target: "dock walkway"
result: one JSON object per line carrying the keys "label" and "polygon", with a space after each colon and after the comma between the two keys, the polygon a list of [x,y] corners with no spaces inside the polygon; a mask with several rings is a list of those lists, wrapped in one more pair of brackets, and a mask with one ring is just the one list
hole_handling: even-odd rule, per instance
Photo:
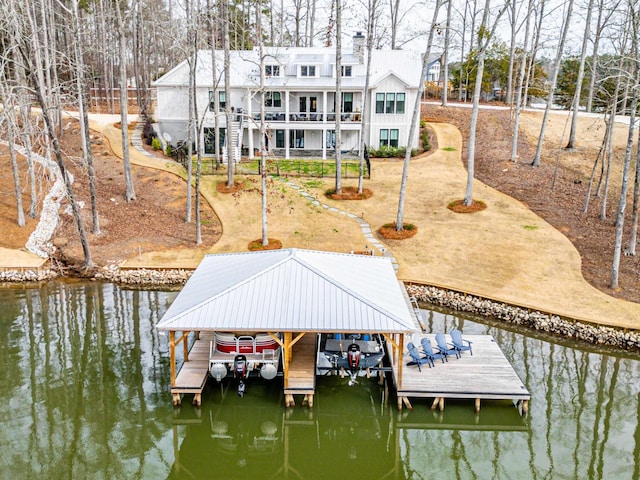
{"label": "dock walkway", "polygon": [[316,350],[317,334],[310,332],[304,335],[293,347],[293,351],[292,360],[288,368],[288,373],[285,379],[284,393],[285,397],[285,406],[289,407],[295,405],[294,394],[300,394],[304,395],[303,405],[308,404],[309,408],[313,406],[313,397],[315,392],[316,380]]}
{"label": "dock walkway", "polygon": [[175,384],[171,386],[171,392],[173,399],[173,404],[178,406],[181,402],[181,394],[194,394],[193,403],[199,407],[201,404],[201,396],[209,375],[209,351],[210,341],[213,340],[213,332],[201,332],[199,338],[195,340],[188,353],[188,361],[183,363],[176,377]]}
{"label": "dock walkway", "polygon": [[[523,414],[526,412],[531,395],[491,335],[465,335],[464,339],[472,341],[473,355],[464,351],[459,359],[452,357],[444,364],[436,359],[434,368],[429,368],[428,364],[421,365],[421,372],[416,365],[406,365],[412,360],[408,353],[404,351],[401,380],[398,385],[398,363],[392,363],[393,378],[397,391],[399,409],[403,402],[410,407],[409,398],[435,398],[432,408],[440,407],[443,411],[445,398],[465,398],[474,399],[476,411],[480,410],[480,400],[485,399],[510,399],[522,404]],[[432,345],[436,345],[434,335],[423,335],[431,340]]]}

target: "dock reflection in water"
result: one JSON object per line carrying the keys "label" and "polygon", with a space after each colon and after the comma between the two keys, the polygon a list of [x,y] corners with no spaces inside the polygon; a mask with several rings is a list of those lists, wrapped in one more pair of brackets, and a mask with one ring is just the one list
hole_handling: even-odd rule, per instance
{"label": "dock reflection in water", "polygon": [[347,379],[334,376],[318,378],[316,404],[313,409],[301,408],[283,409],[281,387],[277,382],[261,382],[252,384],[251,391],[243,398],[237,397],[232,382],[221,388],[212,388],[204,398],[201,412],[185,405],[174,417],[175,462],[170,477],[174,479],[206,477],[214,469],[219,478],[322,478],[334,472],[357,472],[356,478],[405,478],[406,433],[415,430],[460,430],[527,431],[527,422],[511,402],[488,402],[478,416],[468,402],[451,402],[444,412],[430,410],[424,402],[412,411],[397,412],[394,402],[385,402],[385,389],[372,380],[349,387]]}

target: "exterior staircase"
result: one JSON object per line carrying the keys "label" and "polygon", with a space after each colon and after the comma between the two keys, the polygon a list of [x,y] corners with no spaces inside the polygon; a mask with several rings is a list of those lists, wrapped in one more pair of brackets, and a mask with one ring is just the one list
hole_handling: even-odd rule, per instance
{"label": "exterior staircase", "polygon": [[235,121],[231,123],[232,133],[231,138],[228,136],[225,137],[225,143],[223,149],[223,161],[228,163],[229,157],[229,149],[231,149],[231,158],[233,163],[237,163],[241,160],[241,155],[242,121]]}

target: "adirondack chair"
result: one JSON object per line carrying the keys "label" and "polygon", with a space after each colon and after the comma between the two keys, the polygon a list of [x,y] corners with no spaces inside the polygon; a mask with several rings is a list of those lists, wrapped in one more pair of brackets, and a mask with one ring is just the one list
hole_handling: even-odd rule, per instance
{"label": "adirondack chair", "polygon": [[419,352],[417,348],[410,341],[407,345],[408,350],[412,360],[408,365],[417,364],[419,370],[421,373],[421,364],[428,364],[431,369],[432,365],[432,360],[427,357],[421,357]]}
{"label": "adirondack chair", "polygon": [[471,355],[473,355],[471,346],[472,342],[464,339],[463,340],[461,331],[455,329],[450,332],[452,343],[454,347],[461,355],[462,351],[469,351]]}
{"label": "adirondack chair", "polygon": [[443,364],[445,360],[445,355],[439,352],[434,352],[429,338],[421,338],[421,342],[422,348],[424,353],[427,358],[431,359],[432,364],[435,365],[434,362],[435,359],[441,359]]}
{"label": "adirondack chair", "polygon": [[451,355],[455,355],[459,359],[459,352],[455,348],[451,347],[447,344],[445,334],[439,333],[435,335],[436,344],[440,352],[445,356],[445,359],[448,363],[448,357]]}

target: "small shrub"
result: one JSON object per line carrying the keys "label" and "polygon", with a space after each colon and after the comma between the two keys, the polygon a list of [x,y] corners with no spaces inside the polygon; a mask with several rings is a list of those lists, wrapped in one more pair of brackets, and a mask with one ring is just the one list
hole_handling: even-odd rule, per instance
{"label": "small shrub", "polygon": [[420,122],[420,128],[425,128],[426,126],[426,121],[423,119],[421,119]]}
{"label": "small shrub", "polygon": [[159,138],[155,137],[152,140],[151,145],[153,149],[157,151],[162,149],[162,143]]}
{"label": "small shrub", "polygon": [[422,150],[427,151],[431,150],[431,145],[429,141],[429,134],[427,130],[423,130],[421,137],[422,141]]}
{"label": "small shrub", "polygon": [[[371,157],[382,158],[403,158],[406,153],[406,147],[395,147],[383,145],[378,149],[370,149],[369,153]],[[413,156],[417,153],[415,149],[412,149],[411,154]]]}
{"label": "small shrub", "polygon": [[164,152],[166,156],[171,157],[172,155],[172,148],[171,144],[167,144],[167,145]]}

